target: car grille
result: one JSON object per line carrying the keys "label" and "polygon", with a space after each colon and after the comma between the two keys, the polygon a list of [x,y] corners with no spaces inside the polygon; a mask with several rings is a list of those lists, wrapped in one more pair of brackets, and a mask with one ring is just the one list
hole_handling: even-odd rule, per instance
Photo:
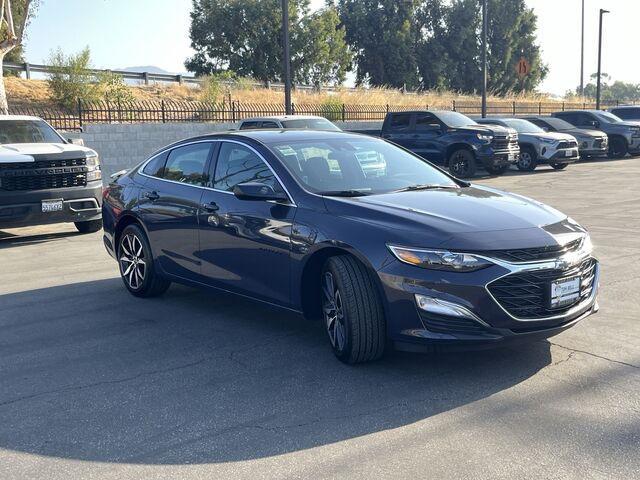
{"label": "car grille", "polygon": [[497,150],[501,150],[514,149],[518,146],[518,143],[515,135],[511,136],[494,136],[492,143],[492,147]]}
{"label": "car grille", "polygon": [[558,145],[557,149],[564,149],[577,148],[578,145],[576,141],[561,141]]}
{"label": "car grille", "polygon": [[560,245],[532,248],[491,251],[477,252],[488,256],[509,262],[529,262],[542,261],[556,258],[565,253],[578,250],[581,247],[583,239],[579,238],[564,245]]}
{"label": "car grille", "polygon": [[83,186],[87,185],[86,174],[86,159],[58,159],[56,160],[40,160],[29,163],[20,163],[0,164],[0,190],[7,191],[18,191],[52,189]]}
{"label": "car grille", "polygon": [[[553,269],[515,273],[508,275],[490,283],[487,288],[501,306],[514,317],[526,319],[536,319],[563,314],[582,301],[589,297],[594,287],[595,275],[597,261],[592,258],[588,258],[575,267],[564,270]],[[580,275],[580,294],[573,304],[551,309],[549,299],[551,282]]]}

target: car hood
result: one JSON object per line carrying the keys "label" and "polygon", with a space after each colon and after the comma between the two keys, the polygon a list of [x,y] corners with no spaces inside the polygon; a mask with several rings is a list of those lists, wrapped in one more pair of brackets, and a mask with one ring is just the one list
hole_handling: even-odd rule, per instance
{"label": "car hood", "polygon": [[543,132],[539,133],[520,133],[519,135],[520,139],[524,139],[537,137],[540,138],[551,139],[561,141],[567,141],[567,140],[571,141],[576,140],[574,136],[568,133],[556,132]]}
{"label": "car hood", "polygon": [[512,133],[512,129],[511,129],[497,125],[485,125],[480,124],[476,125],[472,125],[460,127],[451,128],[451,130],[463,131],[471,133],[483,133],[498,134],[507,136],[508,134]]}
{"label": "car hood", "polygon": [[391,241],[399,241],[409,246],[444,247],[453,249],[488,250],[537,247],[564,244],[585,231],[558,211],[537,201],[518,195],[476,185],[469,187],[454,189],[443,189],[393,193],[351,198],[326,197],[325,202],[331,214],[347,216],[351,219],[377,225],[387,230]]}
{"label": "car hood", "polygon": [[32,155],[54,155],[76,153],[81,153],[85,156],[97,155],[92,149],[85,147],[72,144],[56,143],[22,143],[18,144],[4,144],[0,145],[0,163],[13,162],[24,162],[33,161]]}
{"label": "car hood", "polygon": [[566,133],[577,137],[590,138],[597,138],[606,137],[606,133],[597,130],[585,129],[567,129],[569,130],[564,130],[560,133]]}

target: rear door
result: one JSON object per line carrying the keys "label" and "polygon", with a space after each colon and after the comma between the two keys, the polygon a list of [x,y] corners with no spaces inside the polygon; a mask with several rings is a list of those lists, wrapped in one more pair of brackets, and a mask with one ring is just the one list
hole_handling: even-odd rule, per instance
{"label": "rear door", "polygon": [[197,257],[202,263],[202,274],[206,282],[214,286],[284,305],[290,305],[290,240],[292,224],[296,209],[295,205],[264,201],[239,200],[232,192],[233,187],[239,183],[254,181],[270,184],[276,190],[285,190],[262,156],[252,147],[236,141],[223,141],[220,145],[216,163],[212,162],[210,188],[206,189],[201,201],[199,238],[200,248]]}
{"label": "rear door", "polygon": [[204,186],[207,180],[207,170],[213,142],[207,141],[180,146],[162,154],[148,162],[142,172],[147,178],[142,188],[139,201],[141,217],[147,229],[152,250],[161,268],[167,273],[190,279],[196,279],[200,272],[201,262],[197,256],[198,246],[198,213]]}

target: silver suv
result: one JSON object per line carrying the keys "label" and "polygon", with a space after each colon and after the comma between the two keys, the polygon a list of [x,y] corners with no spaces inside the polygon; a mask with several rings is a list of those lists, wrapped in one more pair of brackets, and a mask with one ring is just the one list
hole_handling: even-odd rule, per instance
{"label": "silver suv", "polygon": [[519,118],[487,118],[476,120],[482,124],[493,124],[515,129],[518,133],[520,149],[520,157],[516,165],[521,171],[533,171],[540,163],[547,163],[556,170],[562,170],[570,163],[576,162],[579,158],[578,143],[575,137],[569,134],[557,132],[547,132],[529,121]]}

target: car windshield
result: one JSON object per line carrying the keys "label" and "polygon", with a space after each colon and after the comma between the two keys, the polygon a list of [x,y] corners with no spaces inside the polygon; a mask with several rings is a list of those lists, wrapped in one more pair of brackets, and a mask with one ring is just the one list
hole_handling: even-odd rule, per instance
{"label": "car windshield", "polygon": [[268,146],[286,166],[293,176],[306,188],[315,193],[353,196],[385,193],[417,186],[424,188],[432,187],[455,188],[459,187],[451,178],[422,159],[387,142],[374,139],[346,137],[338,139],[279,142]]}
{"label": "car windshield", "polygon": [[600,112],[595,112],[595,115],[601,120],[608,123],[617,123],[622,121],[622,119],[615,115],[609,112],[602,112],[598,111]]}
{"label": "car windshield", "polygon": [[569,123],[564,120],[557,118],[544,118],[542,121],[558,131],[576,129],[573,125]]}
{"label": "car windshield", "polygon": [[309,118],[307,119],[298,119],[288,120],[282,121],[282,125],[286,128],[291,129],[307,129],[320,130],[341,131],[338,127],[331,122],[323,118]]}
{"label": "car windshield", "polygon": [[0,120],[0,144],[35,143],[62,143],[63,139],[57,134],[53,128],[43,121],[31,120]]}
{"label": "car windshield", "polygon": [[515,129],[519,133],[544,133],[544,130],[536,125],[526,120],[520,119],[504,119],[503,122],[509,127]]}
{"label": "car windshield", "polygon": [[443,123],[450,127],[459,127],[477,125],[477,122],[466,116],[457,112],[441,111],[443,112],[437,112],[436,115]]}

